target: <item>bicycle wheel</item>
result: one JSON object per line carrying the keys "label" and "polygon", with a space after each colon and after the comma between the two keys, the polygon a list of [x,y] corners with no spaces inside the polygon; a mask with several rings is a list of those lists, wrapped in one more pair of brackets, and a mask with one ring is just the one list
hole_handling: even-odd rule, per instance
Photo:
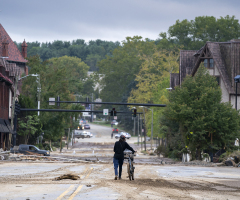
{"label": "bicycle wheel", "polygon": [[127,163],[127,171],[130,182],[132,177],[131,174],[130,169],[130,165],[131,164]]}
{"label": "bicycle wheel", "polygon": [[131,174],[132,176],[132,180],[134,180],[134,172],[133,163],[132,165],[132,170]]}

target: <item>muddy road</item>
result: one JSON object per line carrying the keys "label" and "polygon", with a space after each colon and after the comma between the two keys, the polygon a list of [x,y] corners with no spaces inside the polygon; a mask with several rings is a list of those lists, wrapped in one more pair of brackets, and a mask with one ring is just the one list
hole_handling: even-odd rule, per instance
{"label": "muddy road", "polygon": [[[152,165],[140,165],[136,164],[135,177],[135,181],[128,181],[126,170],[126,164],[124,164],[122,180],[113,180],[114,173],[112,164],[71,163],[40,163],[20,162],[16,163],[8,162],[0,163],[1,176],[0,174],[0,200],[13,199],[21,200],[32,199],[93,199],[161,199],[240,199],[240,180],[239,169],[235,168],[219,167],[194,167],[167,165],[154,166]],[[71,180],[67,179],[56,181],[55,178],[68,173],[73,173],[82,177],[78,180]]]}
{"label": "muddy road", "polygon": [[[114,171],[112,162],[113,152],[113,146],[116,139],[111,139],[111,128],[92,125],[90,131],[94,134],[93,138],[83,139],[76,140],[73,146],[64,149],[62,153],[56,152],[51,153],[51,157],[75,158],[75,162],[66,159],[66,161],[27,160],[23,161],[0,161],[0,200],[8,200],[12,199],[17,200],[62,199],[66,200],[79,199],[88,199],[93,200],[100,199],[104,200],[109,199],[117,199],[121,200],[134,199],[177,199],[231,199],[235,200],[240,199],[240,177],[239,168],[227,167],[214,167],[184,166],[180,163],[165,158],[154,156],[148,156],[141,153],[141,148],[136,143],[137,137],[126,140],[135,149],[139,151],[135,159],[135,181],[130,181],[127,177],[127,168],[125,162],[123,166],[123,171],[122,180],[114,180]],[[81,178],[77,180],[65,179],[56,181],[56,178],[66,174],[74,174]]]}

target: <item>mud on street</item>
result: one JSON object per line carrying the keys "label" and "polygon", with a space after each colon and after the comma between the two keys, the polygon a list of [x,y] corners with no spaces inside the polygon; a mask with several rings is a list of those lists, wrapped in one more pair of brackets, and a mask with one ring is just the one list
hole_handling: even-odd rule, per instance
{"label": "mud on street", "polygon": [[[94,134],[93,138],[75,141],[73,148],[65,151],[61,154],[57,152],[52,153],[51,156],[73,157],[79,159],[79,162],[61,161],[44,161],[40,160],[34,161],[0,161],[0,200],[13,199],[21,200],[46,199],[117,199],[215,199],[240,199],[240,179],[239,168],[227,167],[184,166],[180,163],[170,163],[171,160],[161,158],[146,156],[139,153],[136,157],[135,170],[135,180],[131,181],[127,178],[127,168],[125,163],[123,167],[123,171],[122,180],[114,180],[114,173],[112,161],[113,154],[112,149],[115,139],[110,138],[109,128],[91,125],[91,130]],[[73,174],[81,177],[77,180],[65,179],[59,181],[55,179],[65,174]],[[140,152],[139,147],[133,145],[137,138],[132,138],[128,140],[129,144]],[[95,161],[86,161],[85,158],[96,159]],[[166,164],[163,164],[160,162],[164,160]]]}

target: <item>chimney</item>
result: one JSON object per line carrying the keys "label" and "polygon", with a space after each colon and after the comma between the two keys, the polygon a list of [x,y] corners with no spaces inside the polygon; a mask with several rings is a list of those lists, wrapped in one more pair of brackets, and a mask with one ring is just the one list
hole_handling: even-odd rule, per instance
{"label": "chimney", "polygon": [[8,57],[8,44],[9,44],[6,39],[6,37],[2,43],[3,46],[2,51],[2,57]]}
{"label": "chimney", "polygon": [[26,42],[25,43],[25,38],[21,46],[22,48],[22,55],[25,59],[27,56],[27,46],[28,46]]}
{"label": "chimney", "polygon": [[25,74],[28,75],[28,66],[25,66]]}

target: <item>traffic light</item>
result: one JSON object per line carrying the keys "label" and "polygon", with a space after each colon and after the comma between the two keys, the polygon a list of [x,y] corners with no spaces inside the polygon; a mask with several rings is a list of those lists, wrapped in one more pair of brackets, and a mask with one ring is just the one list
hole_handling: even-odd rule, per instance
{"label": "traffic light", "polygon": [[116,112],[115,108],[112,108],[110,115],[111,116],[117,116],[117,110]]}
{"label": "traffic light", "polygon": [[145,121],[146,120],[142,119],[142,127],[145,128]]}
{"label": "traffic light", "polygon": [[16,115],[20,113],[20,108],[21,110],[20,104],[18,104],[18,101],[15,101],[15,113]]}
{"label": "traffic light", "polygon": [[133,117],[136,117],[137,113],[137,109],[134,109]]}

